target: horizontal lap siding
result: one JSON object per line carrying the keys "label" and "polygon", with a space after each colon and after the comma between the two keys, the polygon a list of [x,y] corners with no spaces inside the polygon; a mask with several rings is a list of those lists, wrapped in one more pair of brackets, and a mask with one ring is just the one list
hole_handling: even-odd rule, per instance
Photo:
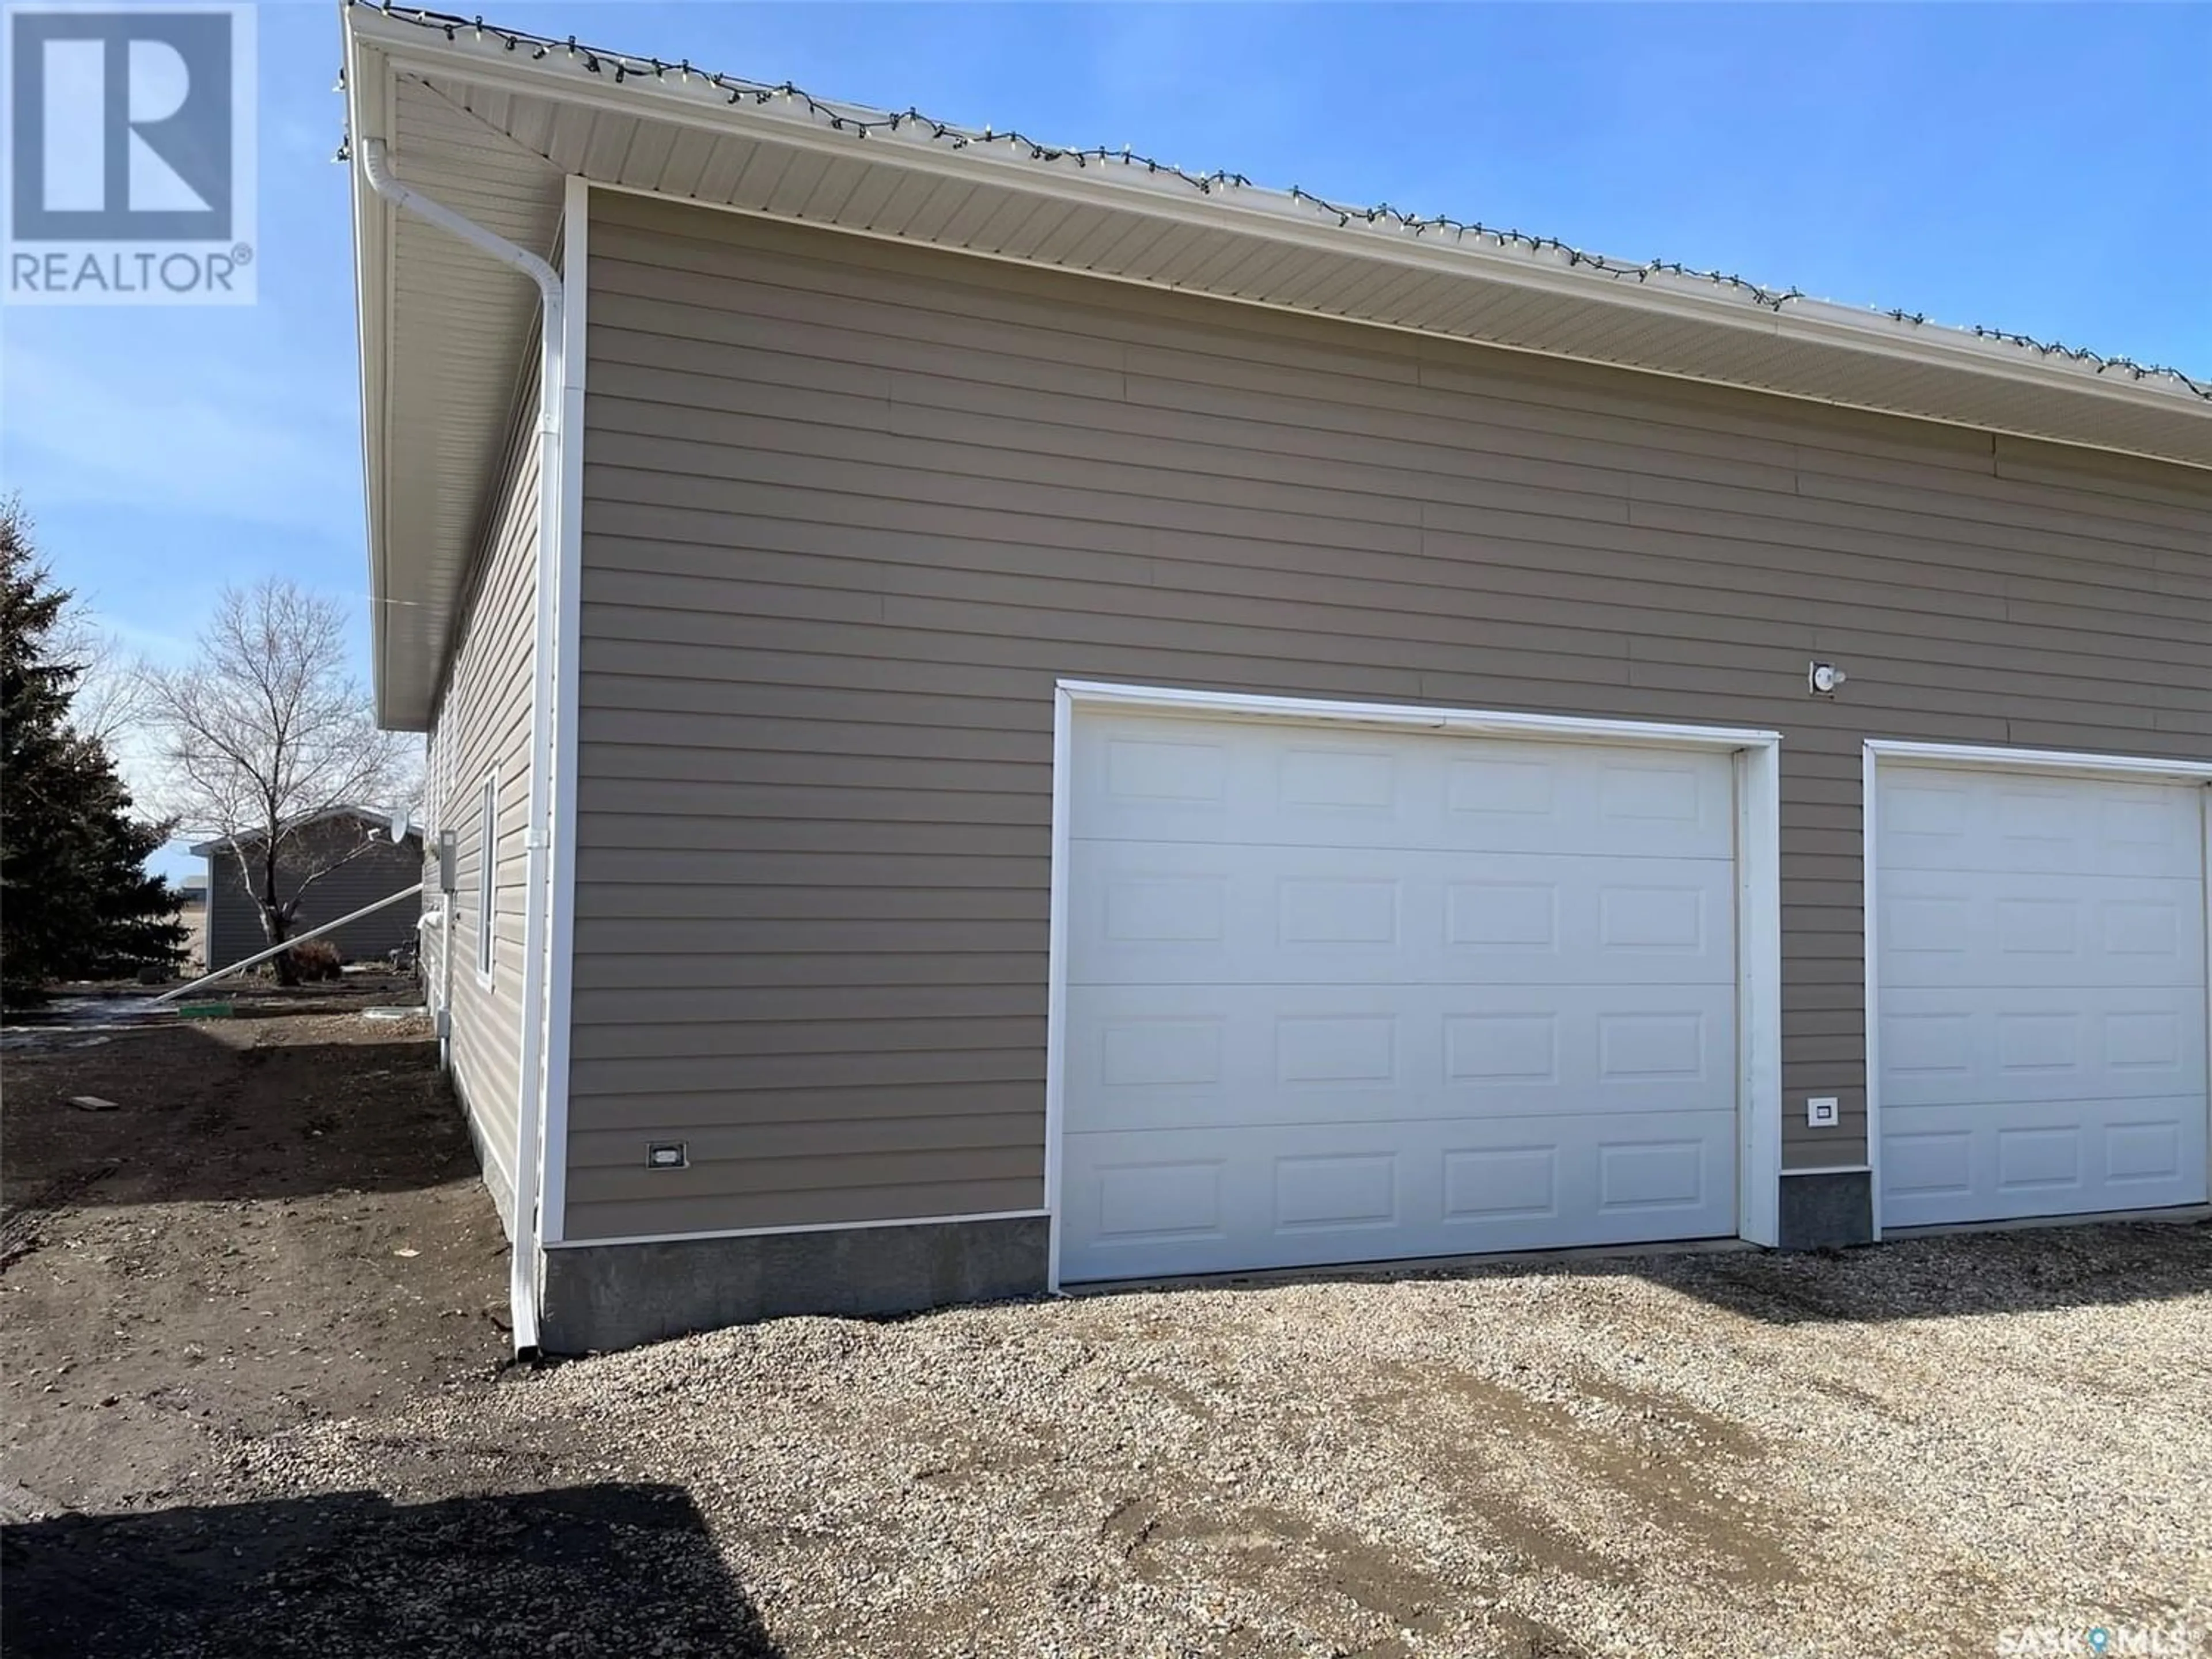
{"label": "horizontal lap siding", "polygon": [[[421,881],[422,854],[417,843],[398,846],[382,842],[318,876],[308,888],[289,927],[294,936],[323,926]],[[255,902],[247,892],[234,855],[226,851],[214,856],[208,946],[210,969],[227,966],[269,948]],[[347,962],[375,960],[416,939],[418,908],[400,901],[321,937],[331,943]],[[368,831],[349,823],[343,833],[347,843],[327,857],[350,851],[351,839]],[[280,875],[280,892],[289,895],[296,890],[289,872]],[[303,853],[291,868],[313,868]]]}
{"label": "horizontal lap siding", "polygon": [[[538,546],[538,450],[534,421],[517,422],[462,632],[458,641],[432,736],[433,821],[455,844],[458,883],[439,963],[450,1000],[450,1065],[484,1161],[486,1177],[512,1234],[517,1132],[526,858]],[[478,894],[483,782],[496,772],[492,897],[493,968],[488,985],[478,976],[478,941],[484,921]],[[535,412],[535,382],[520,388],[518,407]]]}
{"label": "horizontal lap siding", "polygon": [[207,972],[229,965],[268,947],[258,910],[239,870],[235,855],[226,848],[210,856],[204,951]]}
{"label": "horizontal lap siding", "polygon": [[[1062,677],[1783,729],[1786,1156],[1801,1166],[1857,1162],[1864,1154],[1859,747],[1868,735],[2194,755],[2212,750],[2212,490],[2164,469],[2076,462],[2032,445],[1255,313],[616,197],[596,197],[592,226],[569,1237],[1029,1208],[1040,1203],[1053,682]],[[1844,696],[1810,699],[1802,678],[1814,655],[1847,666]],[[1804,1129],[1804,1094],[1844,1097],[1841,1132]],[[688,1139],[689,1170],[644,1170],[645,1140]]]}

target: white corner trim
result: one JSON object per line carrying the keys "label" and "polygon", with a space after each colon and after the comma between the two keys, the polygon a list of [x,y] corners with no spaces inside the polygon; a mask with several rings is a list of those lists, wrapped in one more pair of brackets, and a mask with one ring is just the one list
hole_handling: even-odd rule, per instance
{"label": "white corner trim", "polygon": [[1073,782],[1072,750],[1073,695],[1064,683],[1054,692],[1049,876],[1044,1209],[1053,1219],[1048,1230],[1047,1289],[1056,1295],[1060,1288],[1061,1141],[1064,1130],[1064,1101],[1066,1064],[1066,967],[1069,921],[1070,848]]}
{"label": "white corner trim", "polygon": [[1971,769],[2161,781],[2212,782],[2212,761],[1978,745],[1959,745],[1888,739],[1868,739],[1864,744],[1868,755],[1880,761],[1901,765],[1917,764],[1941,768]]}
{"label": "white corner trim", "polygon": [[1870,739],[1863,744],[1862,789],[1862,862],[1863,1085],[1866,1158],[1870,1176],[1870,1241],[1879,1243],[1883,1238],[1882,1200],[1879,975],[1880,927],[1878,791],[1879,770],[1882,750]]}
{"label": "white corner trim", "polygon": [[538,1102],[541,1115],[541,1249],[564,1237],[575,919],[583,496],[583,450],[587,335],[589,185],[573,174],[565,184],[562,270],[563,293],[558,454],[558,544],[556,556],[554,702],[550,802],[551,829],[546,979],[546,1030]]}
{"label": "white corner trim", "polygon": [[848,1232],[904,1227],[943,1226],[976,1223],[1042,1218],[1049,1213],[1043,1209],[1030,1209],[1002,1212],[894,1218],[839,1223],[807,1224],[647,1235],[623,1236],[546,1241],[546,1250],[678,1243],[697,1241]]}
{"label": "white corner trim", "polygon": [[1739,1085],[1738,1219],[1740,1237],[1769,1248],[1778,1247],[1783,1150],[1782,1060],[1782,955],[1779,738],[1771,737],[1735,750]]}
{"label": "white corner trim", "polygon": [[1066,1065],[1065,1048],[1073,716],[1081,708],[1117,708],[1188,717],[1250,718],[1541,741],[1612,744],[1723,751],[1736,754],[1739,983],[1738,1214],[1740,1237],[1770,1247],[1778,1243],[1782,1148],[1781,1095],[1780,734],[1773,731],[1301,698],[1063,679],[1055,687],[1046,1115],[1046,1207],[1052,1218],[1048,1288],[1058,1292]]}

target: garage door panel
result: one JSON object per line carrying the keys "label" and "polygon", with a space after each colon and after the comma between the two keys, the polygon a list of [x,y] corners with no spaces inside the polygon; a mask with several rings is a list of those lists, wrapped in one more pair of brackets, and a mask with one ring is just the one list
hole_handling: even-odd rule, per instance
{"label": "garage door panel", "polygon": [[1980,1103],[1922,1109],[1886,1119],[1882,1143],[1885,1225],[1893,1227],[2005,1219],[2025,1216],[2154,1208],[2201,1203],[2207,1199],[2204,1096],[2200,1093],[2117,1101]]}
{"label": "garage door panel", "polygon": [[1737,1071],[1734,763],[1726,754],[1256,721],[1079,714],[1073,731],[1063,1084],[1061,1273],[1076,1280],[1729,1234],[1735,1231]]}
{"label": "garage door panel", "polygon": [[1982,874],[2084,874],[2195,879],[2202,870],[2201,817],[2191,791],[2164,784],[2016,777],[1973,771],[1915,768],[1893,769],[1883,781],[1878,853],[1884,872],[1948,871]]}
{"label": "garage door panel", "polygon": [[2195,987],[2108,987],[2088,989],[1990,991],[1975,988],[1883,990],[1879,1050],[1883,1105],[1901,1108],[1986,1102],[2143,1097],[2200,1091],[2206,1086],[2206,1017],[2203,994]]}
{"label": "garage door panel", "polygon": [[1656,1115],[1700,1109],[1732,1087],[1736,1060],[1734,987],[1301,986],[1233,985],[1190,988],[1128,986],[1072,988],[1069,995],[1068,1079],[1086,1127],[1113,1130],[1597,1113]]}
{"label": "garage door panel", "polygon": [[1062,1274],[1073,1280],[1314,1265],[1556,1246],[1568,1227],[1579,1243],[1601,1243],[1721,1236],[1735,1231],[1732,1109],[1678,1116],[1660,1132],[1640,1117],[1578,1117],[1564,1124],[1548,1116],[1377,1127],[1340,1124],[1068,1135],[1061,1202],[1070,1248]]}
{"label": "garage door panel", "polygon": [[1383,848],[1243,848],[1077,840],[1071,843],[1070,984],[1372,982],[1734,983],[1735,975],[1734,866],[1725,860],[1418,852]]}
{"label": "garage door panel", "polygon": [[1946,985],[1987,987],[2204,984],[2204,903],[2201,884],[2184,879],[2102,876],[2021,876],[1996,872],[1896,872],[1881,871],[1879,898],[1883,985],[1906,988]]}
{"label": "garage door panel", "polygon": [[1269,846],[1363,847],[1565,854],[1617,852],[1627,845],[1644,857],[1733,855],[1733,766],[1726,755],[1480,739],[1267,722],[1168,721],[1152,717],[1085,718],[1073,733],[1074,804],[1084,836],[1102,839]]}
{"label": "garage door panel", "polygon": [[2180,784],[1899,767],[1879,776],[1878,992],[1882,1219],[1887,1227],[2191,1205],[2206,1199],[2207,1075],[2203,789]]}

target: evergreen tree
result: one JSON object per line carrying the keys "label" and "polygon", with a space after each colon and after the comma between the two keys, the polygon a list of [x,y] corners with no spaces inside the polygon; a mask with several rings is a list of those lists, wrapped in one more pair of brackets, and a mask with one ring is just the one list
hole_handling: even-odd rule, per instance
{"label": "evergreen tree", "polygon": [[0,501],[0,985],[18,995],[58,979],[115,976],[149,964],[173,965],[179,953],[185,931],[174,920],[179,899],[164,881],[146,872],[145,860],[167,838],[171,826],[133,819],[130,795],[103,744],[72,731],[68,720],[82,666],[57,656],[52,636],[71,597],[38,562],[20,501]]}

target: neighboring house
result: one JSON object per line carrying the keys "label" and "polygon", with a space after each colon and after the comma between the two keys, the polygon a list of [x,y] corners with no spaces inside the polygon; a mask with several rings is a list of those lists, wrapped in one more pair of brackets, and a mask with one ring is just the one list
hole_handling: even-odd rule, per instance
{"label": "neighboring house", "polygon": [[[386,815],[366,809],[337,808],[297,823],[279,848],[279,893],[289,899],[307,887],[289,929],[295,935],[338,919],[423,880],[423,854],[419,830],[392,842]],[[270,948],[253,892],[246,884],[230,837],[197,844],[190,850],[208,860],[203,929],[207,970],[224,968]],[[421,911],[399,902],[325,935],[347,961],[374,960],[416,940]],[[248,834],[237,838],[250,861],[258,858],[264,837]]]}
{"label": "neighboring house", "polygon": [[182,960],[186,966],[202,967],[205,961],[207,914],[207,877],[204,874],[182,877],[173,884],[179,896],[178,921],[185,930]]}
{"label": "neighboring house", "polygon": [[[1135,1277],[1719,1237],[1786,1248],[1861,1243],[1910,1226],[2199,1206],[2207,1200],[2206,806],[2212,763],[2212,390],[2174,374],[1452,226],[955,129],[451,19],[348,12],[376,688],[386,723],[431,733],[433,823],[453,848],[453,892],[435,911],[452,1068],[516,1244],[516,1341],[575,1350],[782,1311],[884,1310]],[[460,243],[427,198],[556,265],[532,275]]]}

